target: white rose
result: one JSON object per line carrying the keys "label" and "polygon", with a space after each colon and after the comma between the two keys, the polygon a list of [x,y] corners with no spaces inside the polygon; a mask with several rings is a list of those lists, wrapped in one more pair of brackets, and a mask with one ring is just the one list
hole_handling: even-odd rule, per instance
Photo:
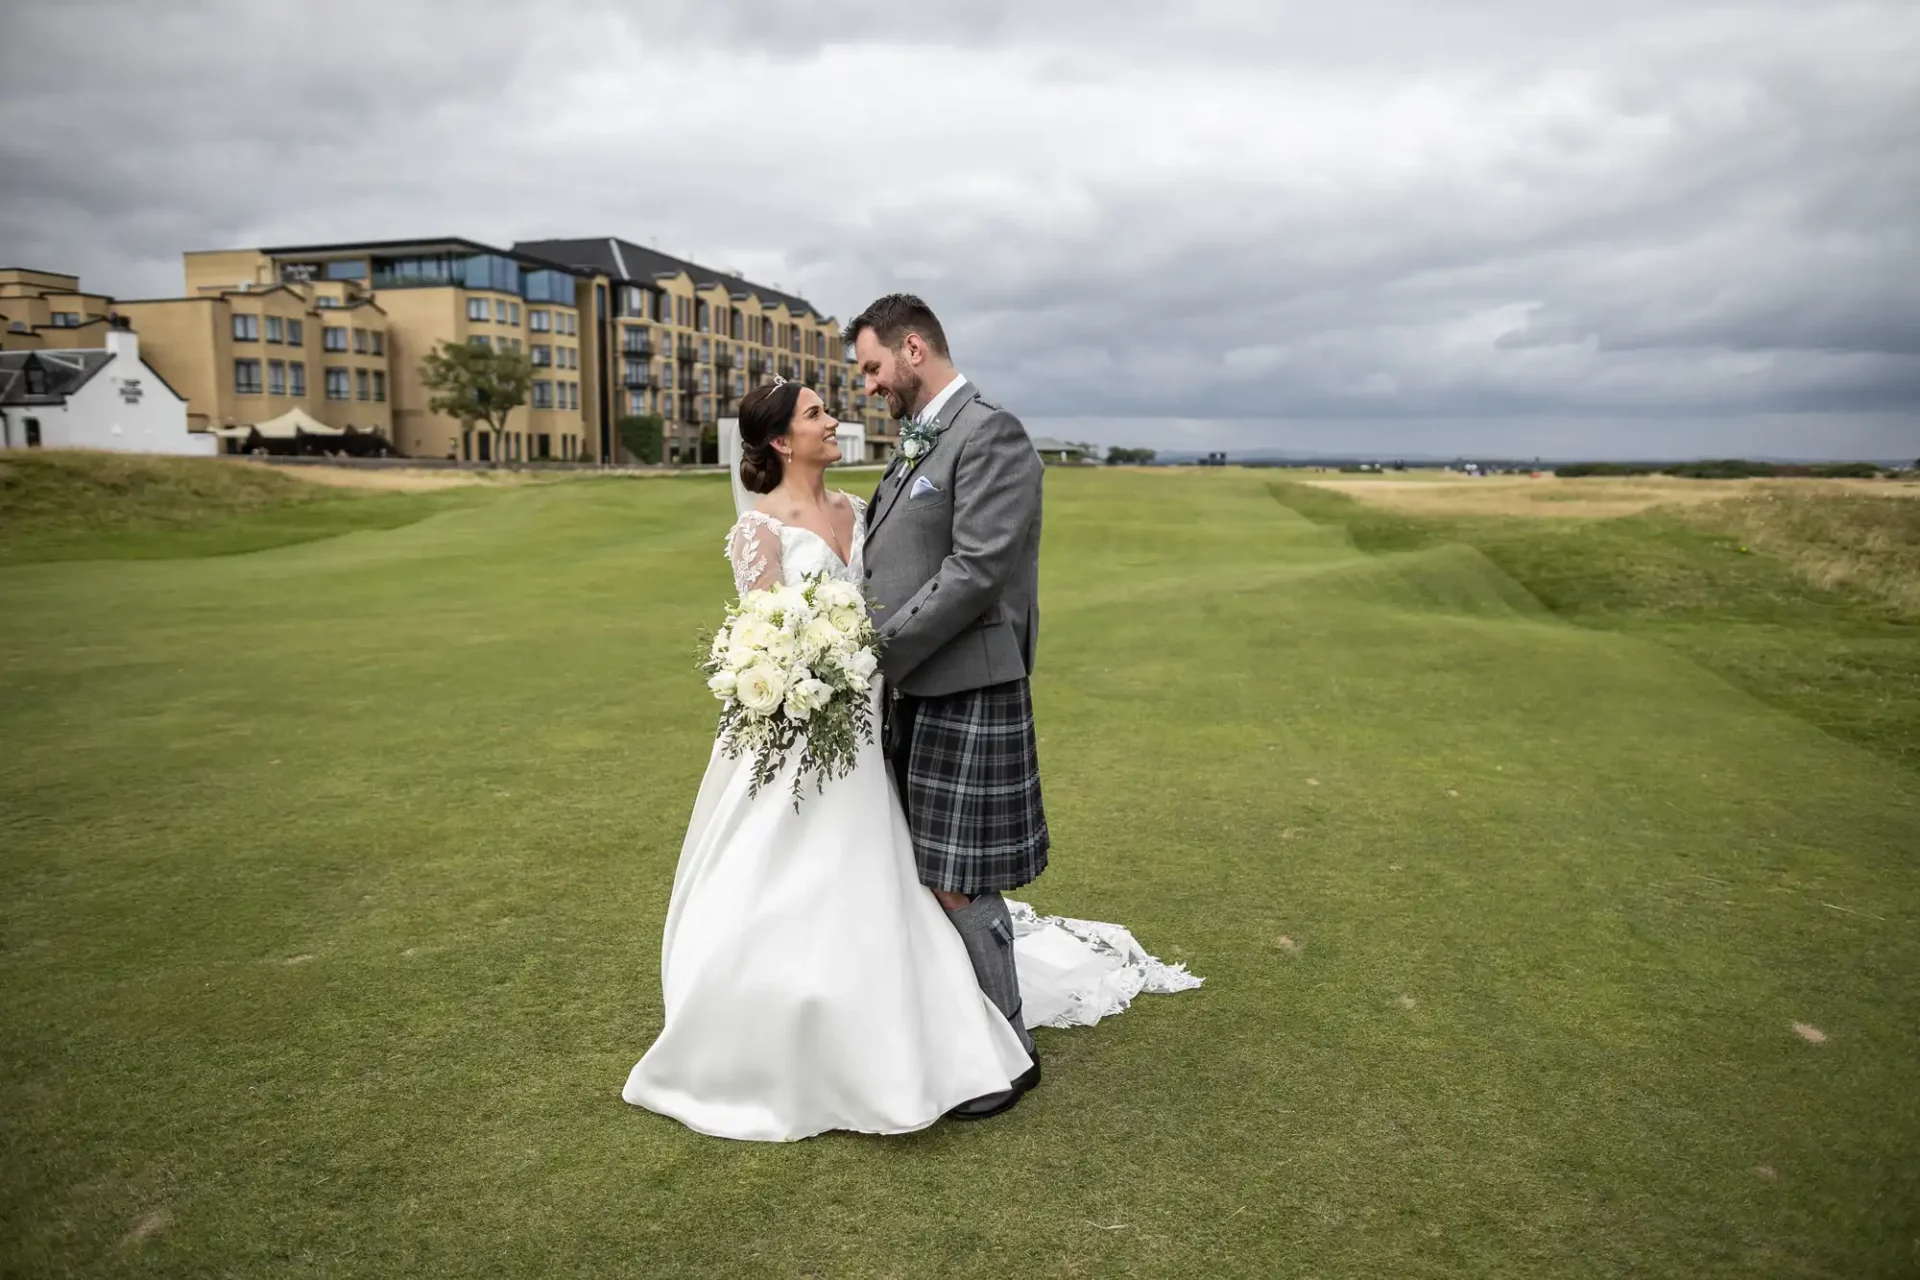
{"label": "white rose", "polygon": [[786,677],[778,667],[765,663],[760,663],[739,674],[734,695],[748,711],[763,715],[770,714],[779,707],[786,693]]}
{"label": "white rose", "polygon": [[862,597],[858,588],[851,584],[837,579],[830,579],[822,584],[816,594],[816,604],[830,609],[838,607],[857,607],[862,604]]}
{"label": "white rose", "polygon": [[815,712],[826,706],[832,695],[831,686],[811,677],[795,681],[786,694],[785,709],[789,717],[797,721],[805,722]]}
{"label": "white rose", "polygon": [[816,660],[823,654],[838,648],[842,636],[832,621],[824,617],[816,617],[802,629],[800,638],[803,651],[807,652],[810,660]]}
{"label": "white rose", "polygon": [[864,619],[864,611],[856,605],[835,604],[828,611],[828,618],[833,626],[846,636],[856,633]]}
{"label": "white rose", "polygon": [[725,657],[726,666],[731,672],[738,673],[753,665],[761,659],[761,651],[742,643],[736,642],[729,650]]}
{"label": "white rose", "polygon": [[779,614],[785,624],[792,626],[802,625],[811,618],[813,612],[807,601],[803,590],[793,586],[784,585],[774,588],[770,592],[773,610]]}
{"label": "white rose", "polygon": [[734,672],[730,670],[717,673],[710,678],[707,685],[717,698],[724,701],[733,697],[737,686],[738,678]]}
{"label": "white rose", "polygon": [[844,659],[843,665],[847,672],[863,683],[871,679],[877,669],[877,659],[872,649],[863,647]]}
{"label": "white rose", "polygon": [[795,657],[797,649],[796,638],[784,630],[770,631],[763,649],[769,658],[784,663]]}
{"label": "white rose", "polygon": [[741,611],[744,616],[752,618],[769,619],[777,609],[778,603],[773,591],[768,589],[760,589],[749,592],[741,601]]}

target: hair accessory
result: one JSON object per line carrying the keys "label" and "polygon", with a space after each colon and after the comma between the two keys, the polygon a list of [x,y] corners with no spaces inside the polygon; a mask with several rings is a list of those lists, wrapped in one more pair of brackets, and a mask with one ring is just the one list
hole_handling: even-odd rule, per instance
{"label": "hair accessory", "polygon": [[783,375],[776,373],[773,376],[772,386],[777,388],[786,384],[787,380]]}

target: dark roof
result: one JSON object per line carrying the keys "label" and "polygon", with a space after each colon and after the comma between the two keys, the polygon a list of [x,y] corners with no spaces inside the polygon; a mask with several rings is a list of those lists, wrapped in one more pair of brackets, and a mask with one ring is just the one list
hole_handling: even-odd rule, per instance
{"label": "dark roof", "polygon": [[[58,405],[89,381],[115,357],[106,350],[78,349],[0,352],[0,405]],[[44,371],[46,378],[43,391],[28,393],[28,370],[35,367]]]}
{"label": "dark roof", "polygon": [[272,257],[289,257],[307,255],[334,255],[359,252],[370,253],[397,254],[405,251],[428,252],[452,249],[521,259],[537,266],[577,273],[577,268],[563,261],[542,257],[537,252],[518,248],[505,249],[460,237],[429,237],[382,241],[359,241],[328,244],[266,247],[258,251]]}
{"label": "dark roof", "polygon": [[724,286],[731,295],[755,295],[765,303],[784,303],[789,310],[809,312],[824,320],[828,314],[803,298],[614,237],[587,239],[516,242],[515,250],[570,263],[581,269],[599,272],[628,283],[651,283],[657,276],[687,273],[699,287]]}

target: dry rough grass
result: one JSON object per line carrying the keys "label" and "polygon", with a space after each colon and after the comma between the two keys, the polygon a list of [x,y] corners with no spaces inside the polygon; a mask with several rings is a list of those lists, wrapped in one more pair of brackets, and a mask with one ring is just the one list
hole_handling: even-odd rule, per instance
{"label": "dry rough grass", "polygon": [[1480,479],[1444,473],[1413,478],[1376,479],[1347,477],[1306,480],[1306,484],[1342,493],[1364,502],[1413,515],[1524,515],[1565,518],[1602,519],[1634,514],[1656,507],[1712,504],[1775,493],[1864,493],[1879,496],[1920,497],[1920,483],[1834,480],[1697,480],[1668,477],[1504,477]]}
{"label": "dry rough grass", "polygon": [[1786,562],[1800,578],[1821,589],[1854,591],[1886,604],[1907,620],[1920,620],[1920,501],[1920,483],[1774,481],[1733,500],[1680,513],[1688,522],[1741,539],[1744,546]]}
{"label": "dry rough grass", "polygon": [[545,478],[516,471],[478,472],[455,470],[402,469],[338,466],[309,466],[285,468],[262,462],[248,462],[243,464],[272,471],[312,483],[339,488],[386,491],[429,491],[482,485],[511,485],[538,481]]}

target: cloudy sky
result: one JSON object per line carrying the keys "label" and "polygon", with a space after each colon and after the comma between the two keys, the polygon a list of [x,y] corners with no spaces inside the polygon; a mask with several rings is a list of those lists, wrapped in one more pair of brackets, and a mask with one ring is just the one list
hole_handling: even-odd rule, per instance
{"label": "cloudy sky", "polygon": [[1265,0],[945,0],[922,17],[897,0],[583,2],[9,0],[0,51],[0,263],[79,271],[90,287],[126,297],[178,293],[182,249],[452,233],[486,241],[615,234],[780,284],[843,316],[894,287],[922,292],[946,320],[962,368],[1039,429],[1102,442],[1197,448],[1624,456],[1742,454],[1914,458],[1920,442],[1920,5],[1756,1],[1707,6],[1664,0],[1362,0],[1280,9]]}

